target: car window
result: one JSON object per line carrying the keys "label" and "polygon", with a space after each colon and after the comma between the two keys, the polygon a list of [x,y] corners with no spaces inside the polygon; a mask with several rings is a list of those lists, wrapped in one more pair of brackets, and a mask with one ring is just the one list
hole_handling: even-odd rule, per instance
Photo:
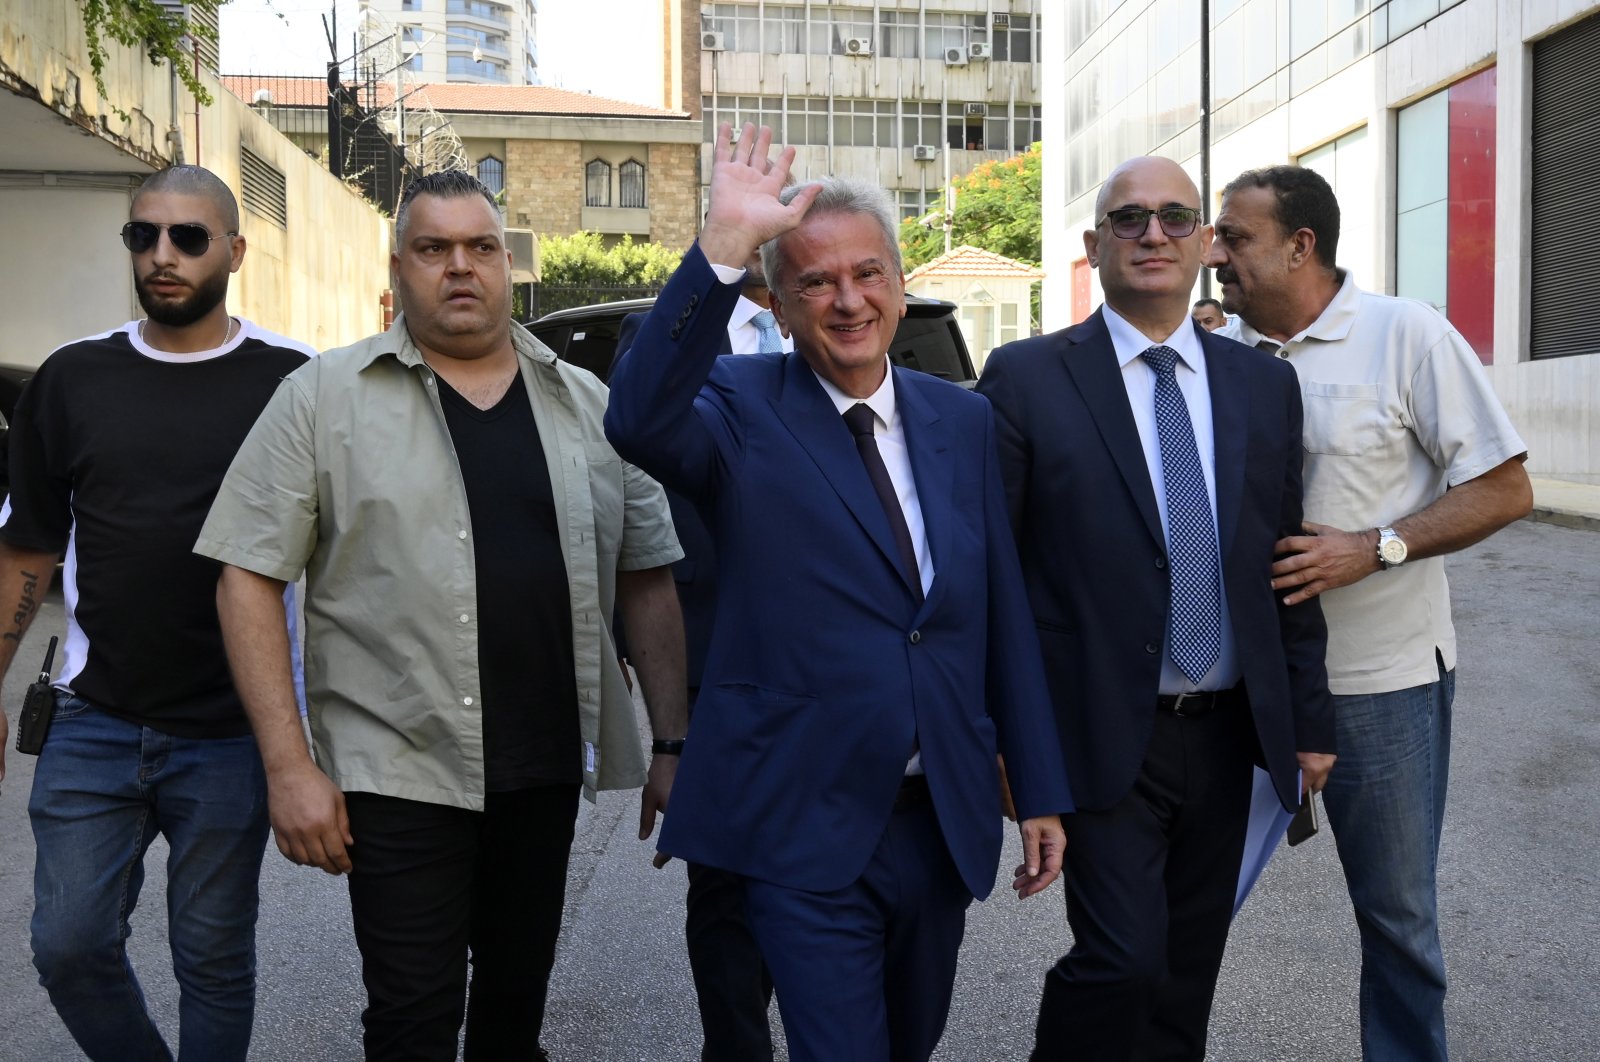
{"label": "car window", "polygon": [[963,354],[965,346],[953,313],[945,309],[937,316],[923,316],[914,311],[901,321],[888,355],[894,364],[954,382],[968,382],[973,378]]}

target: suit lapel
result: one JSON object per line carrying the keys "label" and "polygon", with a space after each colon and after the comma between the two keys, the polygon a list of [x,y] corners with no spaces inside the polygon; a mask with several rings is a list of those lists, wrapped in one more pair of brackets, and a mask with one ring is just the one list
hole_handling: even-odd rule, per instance
{"label": "suit lapel", "polygon": [[1165,543],[1154,491],[1137,426],[1130,407],[1127,392],[1103,316],[1098,310],[1090,319],[1066,332],[1067,347],[1063,354],[1064,364],[1083,397],[1097,428],[1133,497],[1149,532],[1157,543]]}
{"label": "suit lapel", "polygon": [[1227,344],[1216,341],[1202,329],[1201,336],[1206,355],[1206,367],[1212,406],[1217,517],[1220,552],[1225,556],[1229,550],[1237,527],[1247,452],[1251,384],[1245,359],[1227,349]]}
{"label": "suit lapel", "polygon": [[954,463],[951,452],[951,427],[924,397],[909,377],[910,370],[892,369],[895,375],[896,397],[934,573],[934,577],[924,604],[924,613],[933,606],[947,580],[940,580],[941,566],[951,562],[950,546],[953,518]]}
{"label": "suit lapel", "polygon": [[777,415],[808,455],[894,571],[899,573],[901,566],[887,518],[869,479],[853,440],[838,411],[802,357],[796,353],[784,358],[784,377],[781,394],[770,399]]}

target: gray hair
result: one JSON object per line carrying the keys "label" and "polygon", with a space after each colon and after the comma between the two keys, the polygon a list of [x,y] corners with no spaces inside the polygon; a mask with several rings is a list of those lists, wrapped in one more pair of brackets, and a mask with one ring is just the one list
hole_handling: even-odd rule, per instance
{"label": "gray hair", "polygon": [[132,205],[136,206],[143,195],[164,193],[196,197],[210,201],[220,216],[227,231],[237,233],[241,227],[236,197],[228,185],[212,172],[199,166],[180,164],[154,172],[142,182],[133,196]]}
{"label": "gray hair", "polygon": [[[903,272],[899,240],[899,228],[893,197],[885,189],[868,181],[849,177],[829,176],[816,183],[823,187],[805,216],[811,218],[833,214],[858,214],[867,216],[878,223],[895,274]],[[782,263],[779,246],[781,238],[767,241],[760,249],[761,264],[770,290],[778,292],[781,299]],[[783,189],[779,196],[780,203],[788,204],[806,185],[794,185]]]}
{"label": "gray hair", "polygon": [[441,170],[417,178],[404,189],[395,216],[395,245],[403,244],[412,202],[422,194],[444,199],[463,198],[480,194],[489,205],[497,222],[503,231],[503,220],[493,195],[486,186],[472,174],[457,170]]}

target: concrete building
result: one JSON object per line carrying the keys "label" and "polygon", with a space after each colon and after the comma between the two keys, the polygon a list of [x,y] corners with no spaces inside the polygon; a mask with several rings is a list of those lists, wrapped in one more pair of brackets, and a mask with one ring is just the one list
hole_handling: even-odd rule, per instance
{"label": "concrete building", "polygon": [[370,10],[398,32],[408,71],[417,81],[520,85],[540,85],[537,43],[538,0],[363,0],[362,10]]}
{"label": "concrete building", "polygon": [[704,175],[709,175],[710,146],[719,122],[767,124],[775,129],[775,142],[798,148],[795,172],[801,180],[827,174],[860,176],[893,191],[903,218],[919,216],[938,203],[943,186],[985,160],[1007,158],[1041,139],[1041,0],[837,0],[831,3],[730,0],[681,5],[668,0],[668,19],[676,6],[694,33],[676,41],[668,32],[668,66],[681,61],[685,74],[675,83],[686,108],[704,121]]}
{"label": "concrete building", "polygon": [[[1428,301],[1445,313],[1475,348],[1530,449],[1530,472],[1600,484],[1600,271],[1600,227],[1586,224],[1600,203],[1592,178],[1600,97],[1600,4],[1593,0],[1229,0],[1076,0],[1043,30],[1044,88],[1044,328],[1057,329],[1085,317],[1100,300],[1096,277],[1085,259],[1080,233],[1093,225],[1093,200],[1107,171],[1123,158],[1150,152],[1173,157],[1208,191],[1207,214],[1214,215],[1225,183],[1244,169],[1289,161],[1317,168],[1339,195],[1343,217],[1338,260],[1368,289]],[[1210,114],[1202,111],[1202,43],[1209,46]],[[1203,6],[1210,10],[1204,43],[1200,31]]]}
{"label": "concrete building", "polygon": [[[447,122],[471,170],[502,199],[507,226],[560,237],[582,230],[596,232],[613,242],[626,235],[683,250],[696,238],[700,216],[698,165],[701,126],[685,114],[551,87],[434,84],[418,87],[401,105]],[[221,80],[239,99],[260,100],[260,111],[312,155],[325,151],[327,86],[323,79],[294,77],[271,78],[227,75]],[[393,108],[393,83],[376,82],[373,109]],[[408,128],[417,131],[416,118],[407,118]]]}
{"label": "concrete building", "polygon": [[230,285],[229,308],[272,330],[322,349],[353,341],[380,326],[382,294],[388,285],[389,231],[384,218],[217,82],[204,64],[199,75],[215,102],[201,107],[165,65],[153,66],[142,48],[127,48],[107,39],[104,77],[110,99],[99,98],[78,3],[6,3],[0,33],[0,223],[15,248],[0,291],[0,361],[34,366],[60,344],[140,317],[127,254],[118,238],[134,189],[149,173],[179,161],[204,165],[229,184],[241,200],[241,228],[249,246],[243,266]]}

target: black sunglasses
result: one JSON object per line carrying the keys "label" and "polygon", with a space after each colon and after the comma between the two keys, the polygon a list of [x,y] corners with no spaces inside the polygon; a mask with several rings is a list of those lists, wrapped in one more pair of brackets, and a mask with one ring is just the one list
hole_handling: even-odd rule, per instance
{"label": "black sunglasses", "polygon": [[1165,235],[1171,238],[1187,237],[1195,231],[1200,218],[1200,210],[1196,208],[1167,207],[1156,210],[1141,208],[1125,208],[1108,212],[1100,221],[1110,220],[1113,234],[1119,238],[1133,240],[1142,238],[1147,230],[1150,217],[1156,216]]}
{"label": "black sunglasses", "polygon": [[182,223],[167,225],[142,221],[130,221],[121,228],[121,239],[129,251],[135,253],[145,253],[157,244],[161,229],[166,229],[172,245],[180,252],[191,257],[199,257],[206,254],[215,239],[236,236],[237,232],[226,232],[217,236],[210,235],[207,229],[196,223]]}

